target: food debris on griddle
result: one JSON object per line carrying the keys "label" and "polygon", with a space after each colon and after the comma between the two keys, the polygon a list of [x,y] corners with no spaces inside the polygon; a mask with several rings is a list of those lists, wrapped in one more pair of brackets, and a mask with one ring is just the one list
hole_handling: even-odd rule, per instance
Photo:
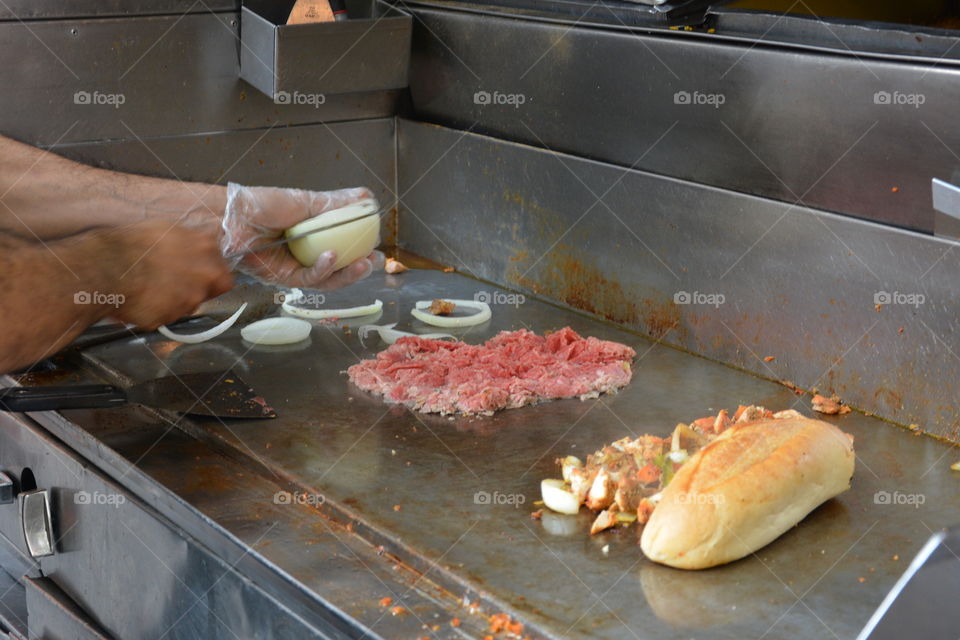
{"label": "food debris on griddle", "polygon": [[456,307],[455,303],[446,300],[438,299],[432,300],[432,302],[428,310],[433,315],[445,316],[451,314]]}
{"label": "food debris on griddle", "polygon": [[407,271],[409,268],[398,260],[388,257],[386,259],[384,271],[388,274],[398,274]]}
{"label": "food debris on griddle", "polygon": [[263,397],[259,396],[255,396],[248,401],[254,403],[255,403],[261,407],[264,416],[277,417],[277,415],[274,409],[268,405],[267,401]]}
{"label": "food debris on griddle", "polygon": [[843,415],[851,411],[850,407],[842,404],[839,398],[835,395],[829,398],[818,394],[812,398],[812,409],[819,413],[830,415]]}
{"label": "food debris on griddle", "polygon": [[524,627],[522,623],[515,621],[506,613],[492,614],[489,618],[489,629],[493,634],[502,631],[519,636],[523,633]]}
{"label": "food debris on griddle", "polygon": [[598,515],[591,527],[590,532],[592,534],[600,533],[599,532],[616,526],[617,522],[616,512],[617,514],[616,504],[612,504],[610,509],[604,510]]}

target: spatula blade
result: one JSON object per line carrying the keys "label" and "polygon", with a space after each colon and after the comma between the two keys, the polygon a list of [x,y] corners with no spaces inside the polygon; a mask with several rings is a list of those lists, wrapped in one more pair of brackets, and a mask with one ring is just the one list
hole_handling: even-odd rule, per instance
{"label": "spatula blade", "polygon": [[132,386],[127,391],[128,401],[182,413],[240,419],[265,419],[278,417],[273,409],[231,370],[218,372],[171,375],[150,380]]}

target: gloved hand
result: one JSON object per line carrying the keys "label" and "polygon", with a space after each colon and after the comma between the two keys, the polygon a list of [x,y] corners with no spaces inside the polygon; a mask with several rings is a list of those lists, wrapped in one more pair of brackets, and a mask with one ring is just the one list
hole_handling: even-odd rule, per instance
{"label": "gloved hand", "polygon": [[[248,187],[229,182],[227,193],[227,203],[222,223],[223,233],[220,250],[226,256],[280,239],[285,230],[304,220],[372,196],[372,192],[365,187],[322,192],[272,187]],[[303,267],[283,245],[241,257],[237,263],[232,266],[265,282],[279,283],[292,287],[320,289],[334,289],[343,287],[368,276],[376,268],[382,268],[384,260],[383,254],[376,251],[337,271],[332,270],[337,257],[333,251],[324,252],[312,267]]]}

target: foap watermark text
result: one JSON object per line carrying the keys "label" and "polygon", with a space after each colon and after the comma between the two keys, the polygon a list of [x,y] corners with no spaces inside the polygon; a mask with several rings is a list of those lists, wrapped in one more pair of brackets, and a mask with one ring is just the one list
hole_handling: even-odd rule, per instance
{"label": "foap watermark text", "polygon": [[526,300],[524,294],[508,293],[495,291],[491,292],[487,291],[479,291],[474,296],[475,301],[492,305],[505,305],[518,306],[524,304]]}
{"label": "foap watermark text", "polygon": [[706,493],[685,492],[678,494],[677,499],[679,504],[705,505],[720,505],[725,503],[726,499],[724,495],[715,493]]}
{"label": "foap watermark text", "polygon": [[502,93],[498,91],[489,92],[487,91],[479,91],[474,94],[474,103],[478,105],[501,105],[512,106],[517,109],[526,102],[526,98],[525,94],[516,93],[514,94]]}
{"label": "foap watermark text", "polygon": [[317,305],[321,305],[325,304],[325,294],[317,292],[300,292],[298,295],[292,292],[285,293],[283,292],[278,292],[274,294],[274,304],[281,304],[288,303],[300,306]]}
{"label": "foap watermark text", "polygon": [[712,306],[716,308],[725,303],[725,295],[721,293],[705,293],[697,291],[691,292],[683,291],[679,291],[674,294],[674,303],[678,305],[705,305]]}
{"label": "foap watermark text", "polygon": [[295,504],[300,505],[323,505],[326,501],[325,496],[321,494],[297,491],[296,492],[282,491],[278,491],[274,494],[273,501],[274,504],[283,505]]}
{"label": "foap watermark text", "polygon": [[874,493],[874,503],[878,505],[911,506],[918,508],[926,502],[925,494],[919,493],[912,494],[896,491],[890,492],[881,490]]}
{"label": "foap watermark text", "polygon": [[720,93],[705,93],[698,91],[689,92],[687,91],[679,91],[674,94],[673,98],[674,104],[681,105],[696,105],[709,106],[717,109],[726,102],[726,98],[724,94]]}
{"label": "foap watermark text", "polygon": [[911,106],[917,109],[926,102],[926,98],[925,94],[917,93],[904,93],[897,91],[890,92],[886,91],[879,91],[874,94],[873,99],[874,103],[878,105],[888,105]]}
{"label": "foap watermark text", "polygon": [[274,96],[274,103],[281,105],[310,105],[317,109],[326,102],[325,94],[319,93],[302,93],[298,91],[291,92],[283,91],[278,91]]}
{"label": "foap watermark text", "polygon": [[107,293],[96,291],[91,292],[83,291],[79,291],[74,294],[73,298],[74,304],[83,305],[103,305],[112,306],[118,309],[125,301],[125,295],[118,293]]}
{"label": "foap watermark text", "polygon": [[925,295],[921,293],[911,293],[879,291],[874,294],[874,305],[901,305],[912,306],[916,308],[925,303]]}
{"label": "foap watermark text", "polygon": [[95,491],[91,492],[85,491],[80,491],[73,494],[73,503],[79,505],[102,505],[118,507],[126,503],[126,498],[123,494]]}
{"label": "foap watermark text", "polygon": [[125,103],[126,99],[124,93],[105,93],[98,91],[92,91],[92,92],[80,90],[75,92],[73,96],[73,104],[82,105],[109,106],[119,109],[118,108]]}
{"label": "foap watermark text", "polygon": [[490,492],[481,490],[474,493],[474,503],[478,505],[509,505],[518,508],[526,502],[526,496],[519,493],[509,494],[511,493],[502,493],[498,491]]}

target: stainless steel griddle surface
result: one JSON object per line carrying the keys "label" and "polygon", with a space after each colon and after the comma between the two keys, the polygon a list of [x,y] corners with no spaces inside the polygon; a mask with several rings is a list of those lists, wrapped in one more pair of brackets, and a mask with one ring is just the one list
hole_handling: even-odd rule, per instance
{"label": "stainless steel griddle surface", "polygon": [[[529,299],[520,305],[493,304],[493,320],[464,334],[467,342],[479,342],[502,330],[526,328],[541,332],[569,325],[579,333],[628,343],[638,351],[633,382],[621,393],[587,401],[556,401],[486,417],[444,417],[415,414],[351,387],[343,370],[386,347],[375,338],[361,346],[354,327],[369,320],[315,326],[309,344],[278,348],[254,347],[241,341],[238,327],[206,345],[178,345],[157,337],[102,345],[88,350],[89,359],[136,381],[167,373],[217,369],[237,360],[236,371],[281,414],[275,421],[222,422],[191,419],[189,430],[321,495],[370,526],[356,535],[381,536],[398,555],[428,560],[432,579],[480,592],[518,614],[532,632],[563,638],[853,638],[933,530],[960,522],[959,478],[948,469],[956,453],[944,444],[858,413],[828,419],[855,436],[858,459],[852,490],[820,507],[797,527],[752,557],[711,571],[685,572],[654,565],[640,554],[637,527],[588,536],[591,515],[530,517],[542,478],[559,476],[554,458],[571,453],[582,457],[611,440],[644,432],[667,435],[677,423],[753,402],[774,409],[795,408],[809,415],[809,397],[799,398],[784,387],[652,342],[582,315]],[[464,298],[505,292],[458,274],[413,270],[398,276],[378,275],[347,290],[326,294],[326,306],[351,306],[380,298],[385,304],[379,323],[399,322],[398,329],[431,331],[408,316],[415,299]]]}

